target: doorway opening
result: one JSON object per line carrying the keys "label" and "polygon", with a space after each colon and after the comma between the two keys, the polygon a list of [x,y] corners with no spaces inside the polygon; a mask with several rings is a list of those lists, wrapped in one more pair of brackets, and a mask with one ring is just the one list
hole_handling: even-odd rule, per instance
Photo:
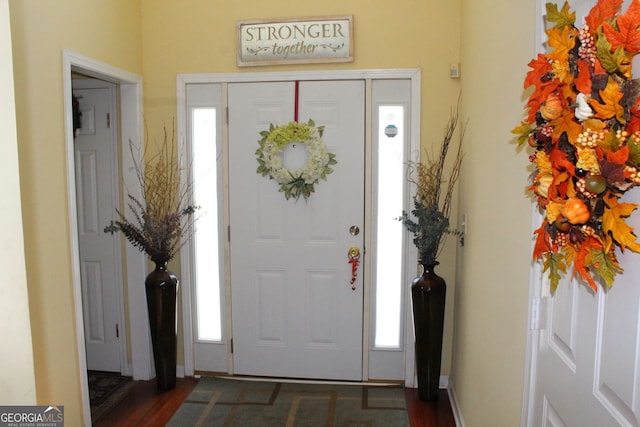
{"label": "doorway opening", "polygon": [[[139,76],[69,51],[63,51],[63,91],[65,119],[65,136],[69,223],[75,315],[77,338],[76,344],[79,363],[84,424],[91,425],[91,417],[87,370],[87,347],[85,341],[85,323],[83,306],[82,275],[78,228],[79,221],[77,201],[76,162],[74,141],[73,106],[73,75],[80,75],[112,83],[118,88],[119,96],[118,108],[121,119],[117,137],[120,152],[128,152],[128,148],[122,149],[123,140],[127,148],[129,140],[140,141],[142,133],[142,118],[141,114],[142,96],[142,80]],[[129,329],[125,332],[120,327],[119,334],[128,333],[128,348],[124,346],[120,349],[121,361],[120,372],[136,379],[152,379],[151,354],[151,347],[145,312],[137,308],[145,305],[144,286],[127,286],[125,297],[128,302]],[[134,249],[123,247],[122,263],[125,283],[143,283],[146,270],[146,261],[142,253]],[[130,156],[123,156],[122,161],[122,185],[127,187],[129,191],[136,191],[137,183]]]}
{"label": "doorway opening", "polygon": [[[210,299],[205,305],[217,318],[207,323],[216,331],[210,337],[201,333],[198,294],[200,293],[196,252],[200,250],[193,245],[185,246],[181,255],[183,284],[183,319],[185,343],[194,343],[185,345],[185,374],[213,372],[235,373],[233,346],[234,333],[231,297],[237,298],[231,282],[239,277],[234,273],[229,232],[231,228],[231,241],[236,241],[237,217],[227,203],[234,186],[228,175],[230,169],[238,166],[230,156],[230,151],[240,143],[256,148],[261,124],[237,141],[232,141],[242,130],[243,124],[234,126],[234,115],[226,116],[234,95],[229,96],[230,88],[255,85],[262,87],[264,82],[282,83],[284,88],[298,80],[303,88],[306,81],[323,83],[353,81],[363,81],[363,126],[362,147],[367,154],[364,163],[363,187],[357,196],[366,206],[360,223],[364,249],[359,277],[363,280],[361,301],[365,304],[360,313],[361,366],[357,378],[364,380],[403,380],[408,386],[413,384],[413,352],[403,350],[413,345],[407,297],[393,285],[386,288],[385,272],[391,276],[394,283],[406,283],[415,274],[405,260],[412,258],[413,247],[404,234],[400,223],[394,220],[408,205],[406,195],[412,192],[402,172],[390,187],[384,185],[392,170],[385,170],[383,163],[400,147],[400,154],[406,156],[419,150],[419,70],[373,71],[311,73],[257,73],[249,75],[218,75],[178,76],[178,131],[187,151],[202,143],[197,141],[198,135],[205,135],[208,156],[217,167],[213,183],[207,186],[220,192],[214,199],[220,203],[212,208],[217,212],[212,225],[219,237],[210,256],[216,258],[219,267],[213,280],[214,288],[208,291],[219,303],[215,310],[210,310]],[[376,226],[388,212],[383,211],[388,205],[394,213],[390,226],[397,226],[393,244],[386,244],[385,229]],[[325,100],[323,106],[310,115],[318,125],[331,122],[328,105],[334,102]],[[395,246],[405,251],[392,266],[385,266],[385,249]],[[265,270],[258,274],[266,284],[277,283],[277,274]],[[263,102],[267,116],[275,111],[273,99]],[[388,195],[400,196],[399,206],[393,208]],[[335,262],[348,266],[346,249],[340,258]],[[289,114],[284,114],[280,120],[275,124],[285,124]],[[403,159],[399,158],[396,172],[403,169]],[[202,365],[201,360],[215,361],[213,365]],[[323,180],[317,187],[318,194],[326,184]],[[253,178],[253,169],[244,174]],[[287,208],[299,209],[291,202]],[[269,192],[261,190],[260,197]],[[392,84],[400,83],[400,90]],[[394,307],[388,310],[390,301]],[[329,179],[339,179],[332,175]]]}

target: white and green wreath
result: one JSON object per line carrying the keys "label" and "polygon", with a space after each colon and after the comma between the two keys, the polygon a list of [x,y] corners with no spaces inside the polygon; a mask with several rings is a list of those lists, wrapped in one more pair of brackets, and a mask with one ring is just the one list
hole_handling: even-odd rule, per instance
{"label": "white and green wreath", "polygon": [[[260,132],[262,138],[259,142],[260,147],[256,151],[257,159],[259,166],[256,172],[264,176],[268,176],[277,181],[281,185],[279,191],[284,193],[286,200],[293,198],[297,201],[302,195],[306,201],[315,190],[314,186],[321,179],[325,180],[334,170],[329,166],[337,164],[335,154],[328,152],[327,148],[322,139],[324,126],[316,127],[314,122],[310,119],[307,123],[291,122],[286,125],[278,126],[271,124],[269,130]],[[295,143],[305,144],[307,156],[307,162],[303,167],[291,170],[284,167],[282,152],[286,146]]]}

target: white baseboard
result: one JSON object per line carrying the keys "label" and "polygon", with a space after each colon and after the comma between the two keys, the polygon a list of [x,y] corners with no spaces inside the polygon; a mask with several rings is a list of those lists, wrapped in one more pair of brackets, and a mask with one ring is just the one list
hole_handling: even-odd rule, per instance
{"label": "white baseboard", "polygon": [[176,376],[179,378],[184,378],[185,376],[185,370],[184,365],[178,365],[176,368]]}
{"label": "white baseboard", "polygon": [[445,375],[439,377],[439,388],[442,389],[448,389],[449,387],[449,376]]}
{"label": "white baseboard", "polygon": [[465,423],[461,412],[457,397],[455,391],[453,387],[448,388],[449,399],[454,418],[456,427],[465,427]]}

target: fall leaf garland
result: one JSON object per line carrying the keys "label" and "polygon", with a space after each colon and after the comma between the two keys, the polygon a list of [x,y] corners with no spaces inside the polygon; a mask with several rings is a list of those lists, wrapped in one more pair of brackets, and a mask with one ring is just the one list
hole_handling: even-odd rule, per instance
{"label": "fall leaf garland", "polygon": [[534,87],[526,106],[528,117],[512,130],[518,137],[518,147],[527,143],[536,150],[530,157],[534,170],[529,188],[545,214],[542,224],[535,232],[534,259],[542,260],[554,291],[569,266],[573,266],[572,275],[583,280],[596,292],[598,276],[607,287],[613,286],[616,275],[623,271],[616,258],[615,248],[640,252],[640,247],[633,229],[625,221],[637,208],[638,204],[621,202],[620,197],[631,188],[640,184],[640,81],[632,78],[632,59],[640,50],[640,0],[633,0],[625,12],[621,13],[622,0],[598,0],[579,29],[575,24],[576,18],[566,1],[561,9],[553,3],[546,4],[547,20],[551,25],[546,31],[549,49],[548,54],[540,54],[528,64],[531,70],[525,75],[524,88]]}

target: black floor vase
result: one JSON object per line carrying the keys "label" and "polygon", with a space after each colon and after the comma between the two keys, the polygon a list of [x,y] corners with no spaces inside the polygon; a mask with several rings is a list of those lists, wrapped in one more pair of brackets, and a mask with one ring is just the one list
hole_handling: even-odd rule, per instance
{"label": "black floor vase", "polygon": [[146,293],[153,352],[156,373],[157,387],[160,392],[175,388],[176,382],[177,330],[176,305],[178,286],[179,282],[176,276],[168,270],[166,263],[156,263],[156,267],[147,277],[145,281]]}
{"label": "black floor vase", "polygon": [[424,273],[413,280],[411,288],[413,308],[415,340],[415,350],[418,385],[418,394],[421,401],[432,401],[438,399],[441,361],[446,288],[446,284],[444,279],[434,273],[434,268],[438,263],[431,264],[423,264]]}

